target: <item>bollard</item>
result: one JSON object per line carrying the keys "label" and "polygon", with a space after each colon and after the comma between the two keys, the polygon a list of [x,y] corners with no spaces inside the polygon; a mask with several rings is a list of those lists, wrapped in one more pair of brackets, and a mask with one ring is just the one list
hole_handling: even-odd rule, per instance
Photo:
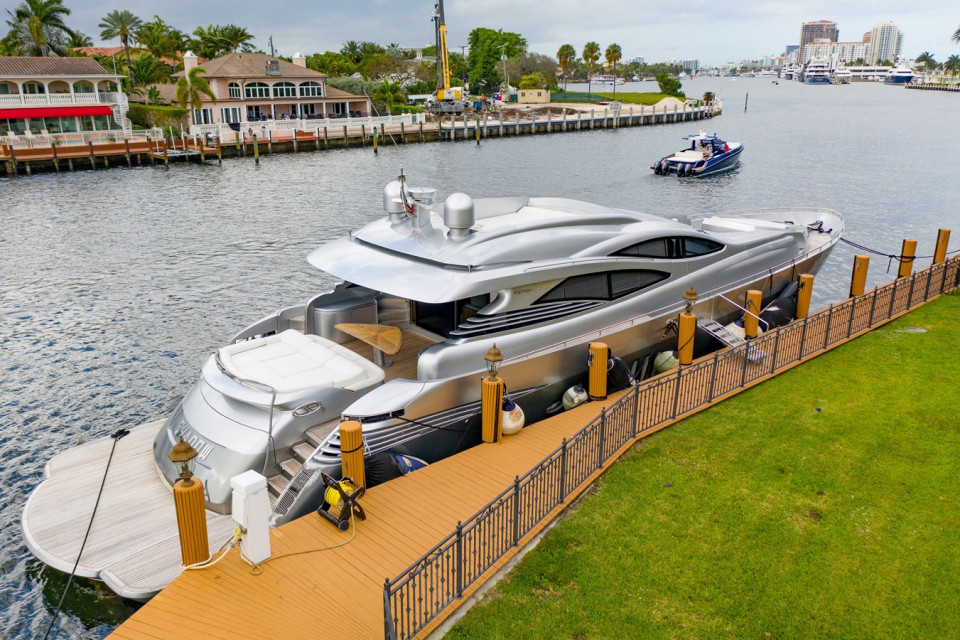
{"label": "bollard", "polygon": [[796,319],[802,319],[808,315],[810,306],[814,277],[812,274],[801,274],[799,280],[798,297],[796,315]]}
{"label": "bollard", "polygon": [[744,325],[745,337],[749,339],[756,338],[758,334],[759,322],[759,318],[762,296],[762,292],[758,290],[747,290],[745,297],[745,306]]}
{"label": "bollard", "polygon": [[678,327],[678,353],[679,365],[684,366],[692,364],[693,355],[694,341],[696,326],[696,318],[695,314],[688,312],[681,312],[679,316]]}
{"label": "bollard", "polygon": [[588,360],[589,376],[589,385],[588,394],[591,400],[601,400],[607,398],[607,363],[609,356],[609,348],[605,343],[597,342],[592,342],[589,346],[589,356]]}
{"label": "bollard", "polygon": [[253,149],[255,164],[259,164],[259,155],[258,140],[256,134],[252,134]]}
{"label": "bollard", "polygon": [[916,252],[917,241],[912,239],[904,239],[902,246],[898,274],[898,278],[906,277],[912,274],[912,268]]}
{"label": "bollard", "polygon": [[498,377],[493,378],[485,377],[481,382],[482,441],[486,443],[498,442],[502,440],[502,426],[501,422],[504,387],[504,381]]}
{"label": "bollard", "polygon": [[869,260],[869,256],[860,254],[855,256],[849,295],[852,297],[863,295],[865,289],[866,279],[868,271]]}
{"label": "bollard", "polygon": [[342,466],[341,476],[345,477],[350,476],[357,485],[365,487],[364,450],[362,427],[360,421],[348,420],[340,423],[339,428]]}
{"label": "bollard", "polygon": [[187,566],[205,561],[210,557],[206,520],[205,502],[203,484],[198,478],[192,477],[188,479],[178,479],[173,488],[174,499],[183,565]]}
{"label": "bollard", "polygon": [[950,235],[951,233],[949,229],[939,229],[937,238],[936,247],[933,260],[933,264],[939,264],[945,261]]}

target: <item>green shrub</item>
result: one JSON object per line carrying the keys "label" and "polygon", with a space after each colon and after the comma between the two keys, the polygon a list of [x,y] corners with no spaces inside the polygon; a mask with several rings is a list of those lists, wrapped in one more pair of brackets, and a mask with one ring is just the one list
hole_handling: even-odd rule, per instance
{"label": "green shrub", "polygon": [[188,110],[178,107],[146,105],[131,102],[127,116],[133,124],[145,128],[181,125],[189,126]]}

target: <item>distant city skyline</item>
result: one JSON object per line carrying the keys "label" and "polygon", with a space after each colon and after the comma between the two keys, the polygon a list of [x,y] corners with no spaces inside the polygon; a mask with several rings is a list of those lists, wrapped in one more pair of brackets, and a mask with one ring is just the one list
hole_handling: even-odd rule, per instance
{"label": "distant city skyline", "polygon": [[[960,23],[960,12],[945,10],[943,3],[919,0],[907,4],[884,0],[856,6],[816,0],[803,3],[749,3],[697,0],[679,5],[655,4],[640,6],[627,0],[597,0],[588,4],[574,0],[557,0],[549,6],[530,0],[444,0],[450,50],[459,51],[473,28],[483,27],[520,33],[527,39],[530,51],[555,56],[560,44],[571,43],[579,55],[586,41],[598,41],[602,50],[613,41],[620,45],[625,59],[641,56],[649,63],[672,59],[699,59],[702,65],[718,66],[741,59],[755,59],[782,53],[786,46],[798,44],[802,23],[820,20],[836,21],[840,40],[859,40],[878,23],[895,22],[903,33],[902,55],[911,58],[930,50],[938,60],[960,52],[960,47],[949,40]],[[268,4],[220,0],[198,3],[175,0],[161,6],[147,0],[128,0],[114,4],[90,0],[63,0],[72,11],[66,23],[90,36],[96,44],[113,45],[118,41],[101,41],[98,23],[112,9],[128,9],[146,21],[155,14],[187,33],[200,25],[233,23],[248,29],[255,37],[255,47],[269,51],[268,38],[272,35],[278,54],[337,52],[348,39],[416,47],[433,43],[432,0],[373,0],[347,3],[322,1],[310,4],[288,0],[274,0]],[[12,10],[20,3],[15,0],[3,0],[2,8]]]}

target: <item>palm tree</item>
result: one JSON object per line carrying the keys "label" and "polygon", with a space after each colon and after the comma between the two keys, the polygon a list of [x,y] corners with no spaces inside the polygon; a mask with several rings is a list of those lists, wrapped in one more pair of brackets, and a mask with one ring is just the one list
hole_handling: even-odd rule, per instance
{"label": "palm tree", "polygon": [[178,52],[187,49],[184,34],[164,22],[159,16],[155,15],[153,21],[144,23],[137,31],[135,35],[138,43],[155,57],[160,58],[165,57],[176,59]]}
{"label": "palm tree", "polygon": [[220,36],[220,27],[216,26],[211,23],[207,27],[199,26],[194,30],[193,34],[195,37],[189,44],[191,50],[200,57],[211,59],[219,57],[223,51],[223,45]]}
{"label": "palm tree", "polygon": [[359,63],[363,56],[361,49],[361,44],[352,40],[345,43],[341,48],[340,53],[350,59],[355,64]]}
{"label": "palm tree", "polygon": [[128,66],[128,72],[131,79],[132,88],[144,87],[162,82],[166,82],[170,74],[170,67],[157,58],[148,53],[143,53]]}
{"label": "palm tree", "polygon": [[70,14],[70,10],[63,5],[61,0],[25,0],[13,12],[6,10],[11,19],[6,22],[11,28],[11,34],[18,41],[25,54],[44,56],[50,55],[51,50],[58,54],[66,46],[66,39],[74,33],[63,23],[63,18]]}
{"label": "palm tree", "polygon": [[85,47],[93,47],[93,40],[88,36],[78,31],[73,31],[68,40],[68,46],[73,49]]}
{"label": "palm tree", "polygon": [[614,94],[614,101],[616,98],[616,65],[622,57],[621,47],[615,43],[611,43],[605,51],[605,58],[607,63],[612,66]]}
{"label": "palm tree", "polygon": [[129,66],[131,61],[129,44],[136,31],[143,25],[142,20],[128,10],[125,9],[121,11],[114,10],[109,13],[98,26],[102,28],[100,37],[105,40],[109,40],[115,38],[119,38],[124,49],[128,70],[128,79],[129,77]]}
{"label": "palm tree", "polygon": [[932,69],[936,68],[938,64],[933,57],[933,54],[927,51],[926,51],[921,54],[915,59],[915,63],[923,65],[924,70]]}
{"label": "palm tree", "polygon": [[960,56],[956,55],[951,55],[944,63],[943,65],[945,69],[954,72],[960,71]]}
{"label": "palm tree", "polygon": [[588,97],[591,93],[592,89],[592,80],[593,68],[600,57],[600,45],[592,40],[584,45],[582,56],[584,61],[588,66]]}
{"label": "palm tree", "polygon": [[[215,105],[216,99],[207,79],[204,74],[206,73],[203,67],[198,66],[192,69],[182,77],[178,81],[176,92],[176,99],[181,108],[187,108],[188,102],[193,111],[196,112],[200,110],[203,103],[203,98],[201,94],[208,96]],[[193,119],[196,119],[196,113],[194,114]]]}
{"label": "palm tree", "polygon": [[218,28],[219,30],[218,34],[223,48],[235,53],[239,50],[247,51],[251,50],[250,42],[254,41],[254,36],[247,31],[246,29],[233,24],[228,24]]}
{"label": "palm tree", "polygon": [[395,104],[405,102],[406,96],[399,84],[390,82],[384,77],[370,97],[374,103],[381,104],[384,106],[384,112],[380,115],[390,115]]}
{"label": "palm tree", "polygon": [[576,58],[576,52],[574,48],[571,44],[563,44],[559,49],[557,55],[559,65],[563,71],[564,75],[564,93],[566,93],[566,81],[569,68],[573,63]]}
{"label": "palm tree", "polygon": [[956,31],[953,33],[952,38],[951,38],[954,43],[960,43],[960,27],[958,27]]}

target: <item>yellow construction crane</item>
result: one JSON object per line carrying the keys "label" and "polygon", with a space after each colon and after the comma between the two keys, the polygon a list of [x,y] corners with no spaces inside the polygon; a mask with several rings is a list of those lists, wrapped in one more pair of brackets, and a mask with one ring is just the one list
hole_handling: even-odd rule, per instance
{"label": "yellow construction crane", "polygon": [[460,113],[465,109],[461,100],[463,94],[461,87],[451,88],[450,84],[451,72],[447,45],[446,28],[443,7],[443,0],[438,0],[433,15],[435,26],[437,65],[437,88],[434,100],[427,105],[428,110],[435,113]]}

